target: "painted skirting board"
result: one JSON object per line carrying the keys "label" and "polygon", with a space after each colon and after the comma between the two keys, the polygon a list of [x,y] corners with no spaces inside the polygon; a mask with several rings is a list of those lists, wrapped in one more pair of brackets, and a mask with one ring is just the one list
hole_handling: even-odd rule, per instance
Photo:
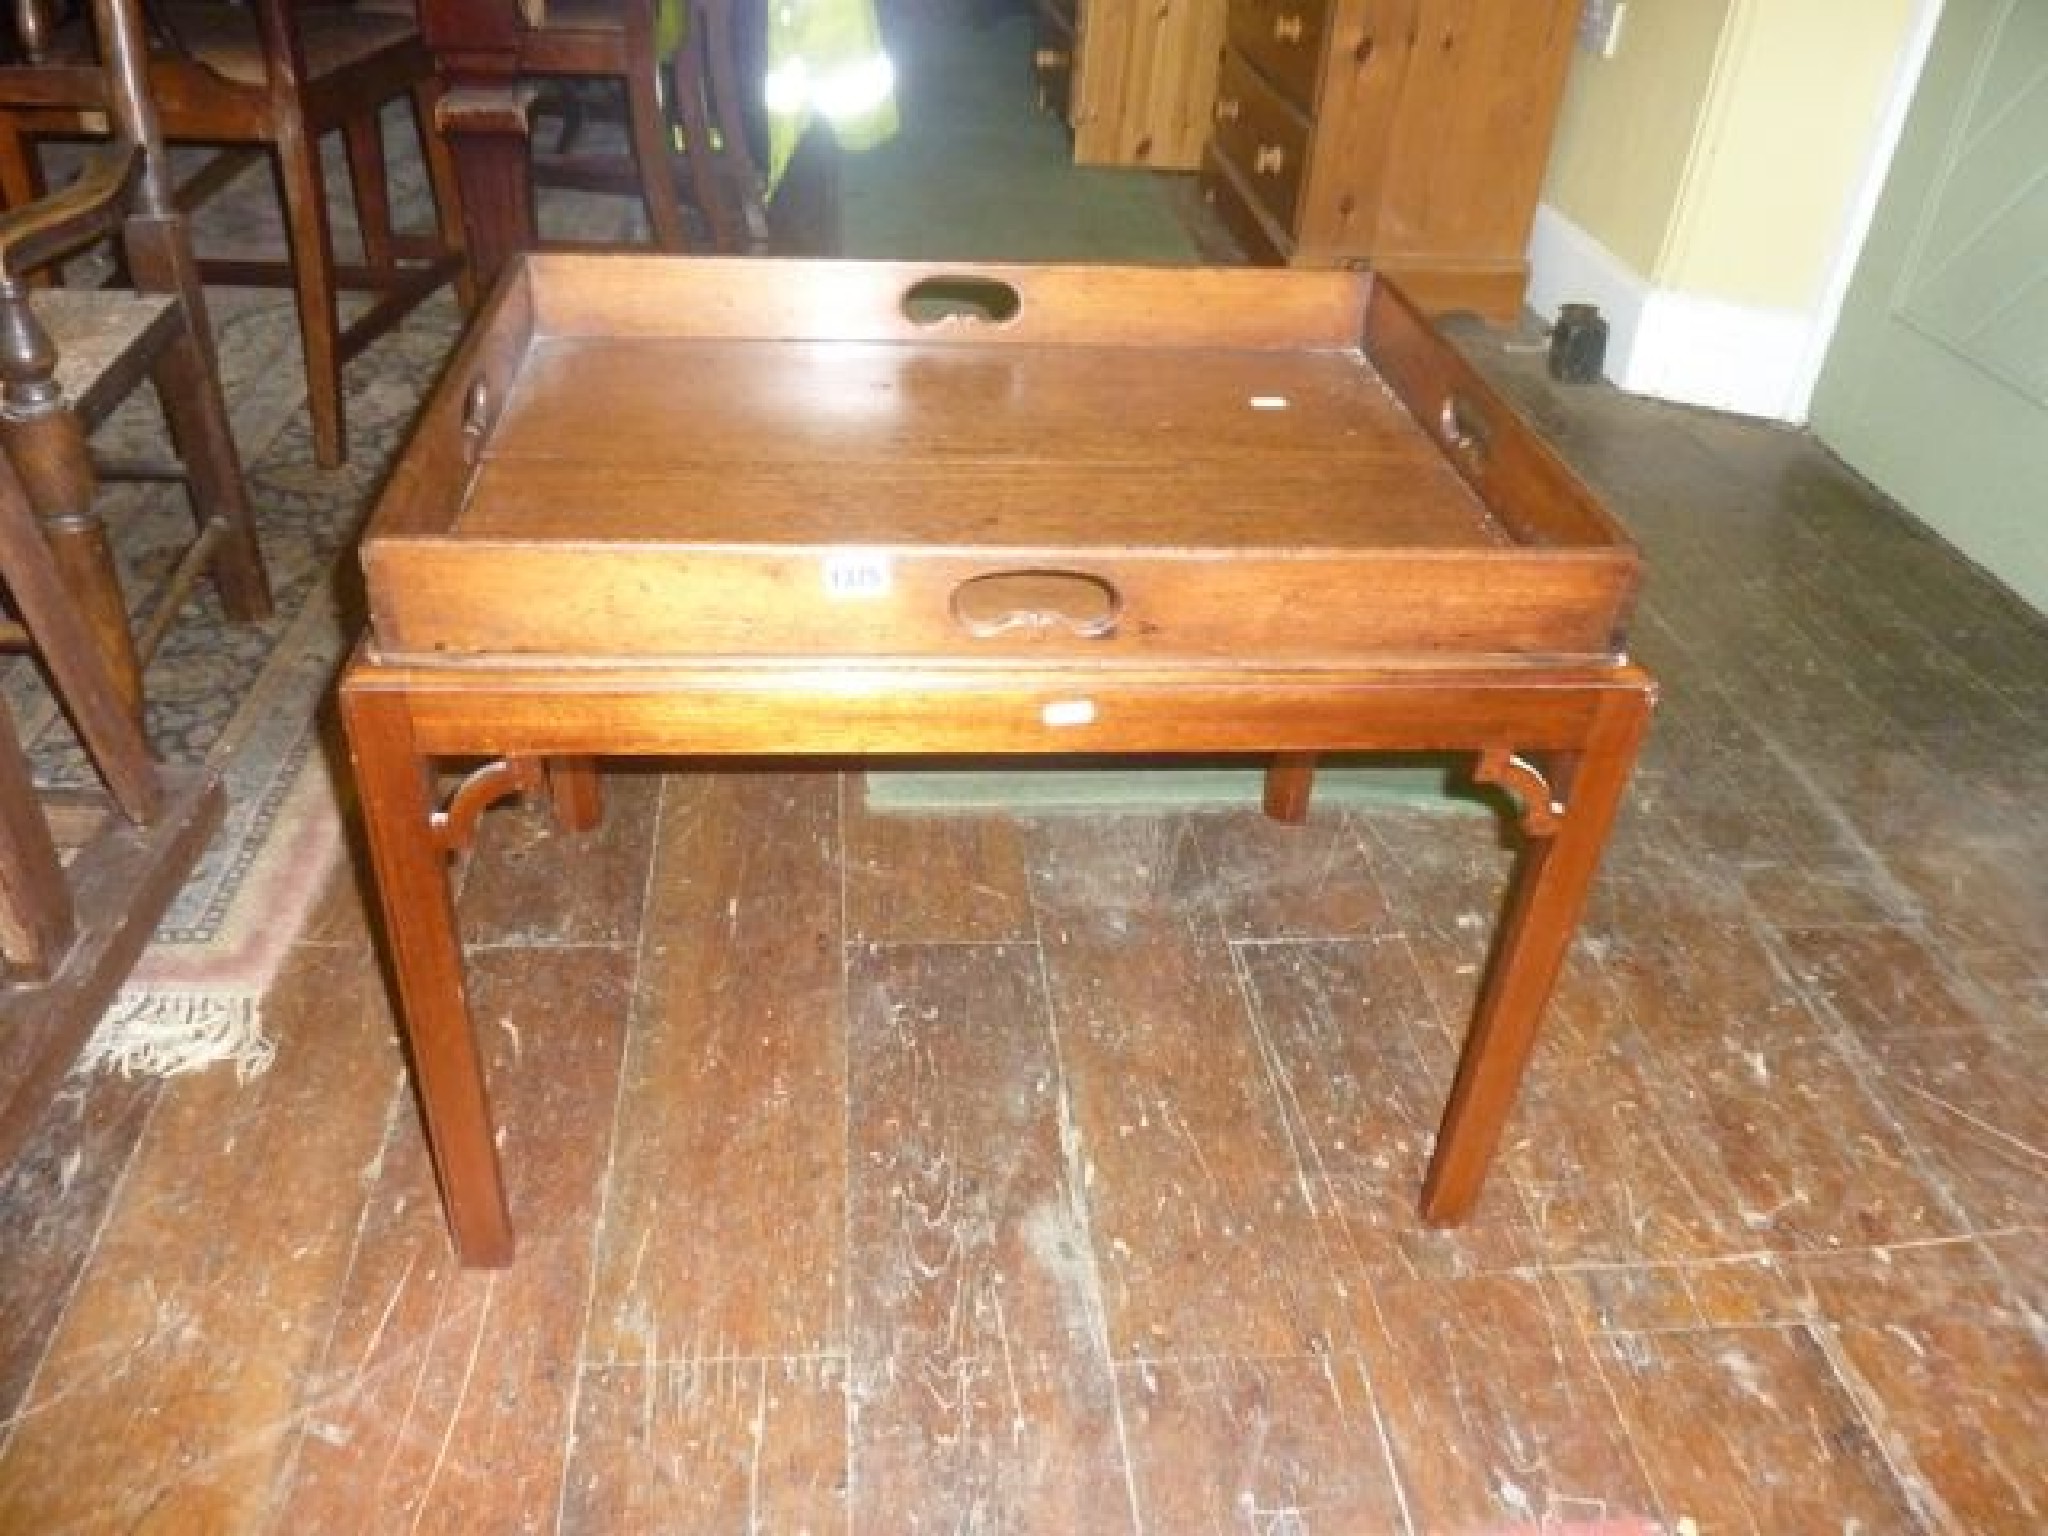
{"label": "painted skirting board", "polygon": [[1566,301],[1598,304],[1610,330],[1604,372],[1617,387],[1636,394],[1792,423],[1805,422],[1820,355],[1815,317],[1800,312],[1749,306],[1656,287],[1563,214],[1546,204],[1538,206],[1530,243],[1529,306],[1549,321]]}

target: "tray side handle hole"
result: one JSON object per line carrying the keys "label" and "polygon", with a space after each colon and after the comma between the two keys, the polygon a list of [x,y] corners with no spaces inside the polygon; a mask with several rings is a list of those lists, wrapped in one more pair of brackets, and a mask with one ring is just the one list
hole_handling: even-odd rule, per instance
{"label": "tray side handle hole", "polygon": [[1016,319],[1022,309],[1022,295],[1013,284],[1000,279],[968,274],[944,274],[923,278],[906,289],[902,303],[903,314],[913,324],[927,327],[961,325],[1005,325]]}
{"label": "tray side handle hole", "polygon": [[1491,454],[1491,429],[1481,409],[1467,397],[1454,392],[1446,397],[1441,407],[1438,424],[1440,436],[1447,449],[1468,475],[1477,476],[1486,470]]}
{"label": "tray side handle hole", "polygon": [[972,638],[985,639],[1008,635],[1042,635],[1063,631],[1079,638],[1102,638],[1114,633],[1122,610],[1122,598],[1116,587],[1104,578],[1082,571],[1032,569],[991,572],[962,581],[952,592],[950,607],[955,623]]}
{"label": "tray side handle hole", "polygon": [[490,384],[486,378],[479,376],[471,382],[464,395],[460,430],[464,460],[473,466],[480,457],[495,415],[495,404]]}

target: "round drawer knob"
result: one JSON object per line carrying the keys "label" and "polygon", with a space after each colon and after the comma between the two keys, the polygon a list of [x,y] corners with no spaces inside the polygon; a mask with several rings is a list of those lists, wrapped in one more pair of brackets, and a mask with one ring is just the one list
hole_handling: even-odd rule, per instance
{"label": "round drawer knob", "polygon": [[1273,30],[1275,39],[1282,42],[1297,43],[1302,40],[1304,33],[1303,18],[1298,14],[1289,13],[1276,17]]}
{"label": "round drawer knob", "polygon": [[1215,105],[1214,116],[1220,122],[1237,122],[1241,114],[1241,104],[1237,99],[1225,97],[1218,100]]}
{"label": "round drawer knob", "polygon": [[1284,147],[1276,145],[1260,145],[1255,152],[1253,167],[1255,174],[1270,175],[1279,175],[1285,166],[1286,158]]}

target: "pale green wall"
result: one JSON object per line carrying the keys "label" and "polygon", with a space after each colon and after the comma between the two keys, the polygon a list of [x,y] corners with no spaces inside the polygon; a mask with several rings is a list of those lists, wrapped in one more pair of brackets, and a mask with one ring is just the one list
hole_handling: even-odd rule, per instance
{"label": "pale green wall", "polygon": [[2048,291],[2048,253],[2038,233],[2048,226],[2048,192],[2039,179],[2044,147],[2028,108],[2048,71],[2048,30],[2037,13],[1996,0],[1947,0],[1813,403],[1812,426],[1829,447],[2038,609],[2048,614]]}

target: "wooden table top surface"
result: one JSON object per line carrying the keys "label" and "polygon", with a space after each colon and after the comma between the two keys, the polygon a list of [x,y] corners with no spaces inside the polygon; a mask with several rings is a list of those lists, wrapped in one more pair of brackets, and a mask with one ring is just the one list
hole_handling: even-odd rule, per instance
{"label": "wooden table top surface", "polygon": [[538,340],[527,355],[453,531],[459,537],[671,542],[1007,547],[1280,549],[1482,547],[1512,542],[1358,351],[1287,353],[1244,349],[1021,346],[981,349],[911,343],[574,338]]}

